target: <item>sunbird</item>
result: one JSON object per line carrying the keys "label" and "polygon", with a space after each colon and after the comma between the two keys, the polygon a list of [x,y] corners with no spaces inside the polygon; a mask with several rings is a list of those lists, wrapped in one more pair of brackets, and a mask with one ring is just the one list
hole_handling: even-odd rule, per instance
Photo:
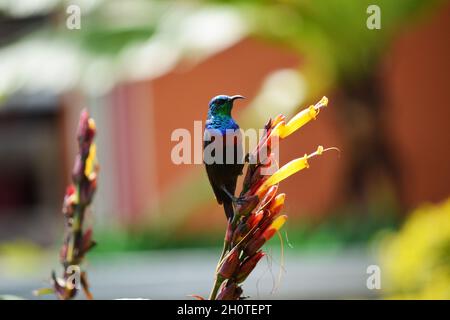
{"label": "sunbird", "polygon": [[[209,108],[205,125],[203,146],[204,156],[204,161],[208,178],[218,203],[223,205],[226,217],[229,220],[233,218],[234,214],[233,204],[239,203],[239,198],[235,197],[235,192],[238,176],[241,175],[244,164],[242,141],[239,126],[231,115],[234,101],[238,99],[243,99],[244,97],[240,95],[229,96],[225,95],[218,95],[209,102]],[[208,146],[215,141],[217,142],[210,154],[206,152]],[[205,161],[205,157],[213,156],[214,161]]]}

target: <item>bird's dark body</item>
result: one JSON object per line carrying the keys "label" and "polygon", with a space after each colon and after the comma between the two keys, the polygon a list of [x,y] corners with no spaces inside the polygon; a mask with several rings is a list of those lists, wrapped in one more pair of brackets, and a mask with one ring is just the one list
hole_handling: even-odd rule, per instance
{"label": "bird's dark body", "polygon": [[[206,171],[211,185],[218,203],[223,205],[226,215],[229,220],[233,215],[233,208],[232,204],[233,200],[230,195],[234,196],[237,182],[238,176],[242,174],[243,165],[243,154],[241,134],[238,125],[231,117],[230,113],[232,105],[230,106],[230,110],[224,114],[211,112],[211,103],[205,128],[205,137],[207,132],[212,136],[220,136],[222,141],[217,140],[217,144],[216,148],[222,148],[222,155],[212,152],[215,162],[211,163],[205,162]],[[216,140],[204,139],[204,149]]]}
{"label": "bird's dark body", "polygon": [[[222,188],[225,188],[233,196],[235,193],[238,176],[242,174],[243,165],[242,160],[242,149],[242,145],[236,141],[227,144],[226,139],[224,139],[223,158],[223,163],[219,163],[205,164],[207,174],[217,200],[219,204],[223,204],[228,218],[230,218],[230,210],[232,210],[232,202],[230,198]],[[226,154],[234,155],[233,163],[226,163]],[[204,148],[212,142],[204,141]]]}

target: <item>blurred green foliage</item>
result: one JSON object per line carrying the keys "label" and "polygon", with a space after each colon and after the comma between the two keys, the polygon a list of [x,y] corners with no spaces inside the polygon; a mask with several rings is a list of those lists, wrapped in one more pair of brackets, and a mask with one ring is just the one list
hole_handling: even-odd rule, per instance
{"label": "blurred green foliage", "polygon": [[79,33],[76,33],[79,38],[81,45],[91,52],[97,54],[103,54],[114,55],[127,46],[134,42],[140,42],[150,38],[154,31],[152,28],[148,28],[140,27],[142,28],[117,29],[97,28],[93,29],[89,28],[81,29],[86,30]]}
{"label": "blurred green foliage", "polygon": [[[334,79],[341,79],[352,75],[371,72],[375,66],[378,58],[394,35],[401,31],[401,28],[410,26],[420,14],[435,8],[436,4],[443,1],[401,0],[394,1],[388,0],[326,0],[320,1],[298,0],[290,1],[226,1],[226,3],[232,3],[240,8],[253,27],[255,34],[280,42],[299,51],[306,58],[306,62],[317,68],[323,68],[326,73],[321,75],[335,76]],[[379,6],[381,14],[381,30],[368,30],[366,23],[368,17],[367,8],[371,5]]]}
{"label": "blurred green foliage", "polygon": [[[284,243],[294,250],[338,250],[345,247],[366,245],[380,230],[396,230],[401,223],[396,208],[390,205],[382,205],[378,204],[371,207],[369,212],[361,214],[356,207],[353,212],[347,208],[333,213],[325,219],[319,219],[315,220],[308,218],[288,222],[281,232]],[[174,232],[169,235],[165,233],[159,233],[154,229],[131,230],[119,229],[97,230],[95,237],[98,244],[92,251],[93,256],[97,253],[129,251],[142,251],[156,249],[201,248],[215,248],[224,241],[222,232],[205,231],[201,233],[184,233]],[[275,237],[266,246],[279,250],[279,238]]]}

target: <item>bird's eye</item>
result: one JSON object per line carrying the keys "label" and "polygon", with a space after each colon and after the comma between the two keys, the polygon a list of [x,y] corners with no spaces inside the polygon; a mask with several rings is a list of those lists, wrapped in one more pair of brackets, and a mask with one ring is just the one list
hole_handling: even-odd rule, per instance
{"label": "bird's eye", "polygon": [[211,107],[216,108],[220,108],[226,104],[228,100],[228,99],[222,97],[218,97],[211,101],[210,106]]}
{"label": "bird's eye", "polygon": [[220,106],[224,104],[226,102],[225,99],[218,99],[217,101],[217,105]]}

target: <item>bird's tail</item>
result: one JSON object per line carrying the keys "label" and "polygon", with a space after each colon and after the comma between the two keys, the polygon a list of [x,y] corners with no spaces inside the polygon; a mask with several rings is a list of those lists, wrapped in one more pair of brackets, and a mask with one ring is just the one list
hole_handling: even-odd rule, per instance
{"label": "bird's tail", "polygon": [[231,201],[224,201],[223,204],[224,209],[227,219],[230,220],[233,218],[234,214],[234,210],[233,205]]}

